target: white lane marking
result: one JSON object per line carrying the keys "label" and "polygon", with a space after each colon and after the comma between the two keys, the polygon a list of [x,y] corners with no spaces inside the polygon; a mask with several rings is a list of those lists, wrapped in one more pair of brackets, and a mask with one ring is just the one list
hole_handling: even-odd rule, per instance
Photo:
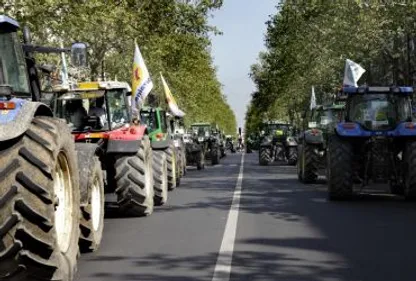
{"label": "white lane marking", "polygon": [[238,217],[240,202],[242,185],[244,164],[244,152],[242,155],[240,168],[237,183],[235,189],[231,206],[228,216],[225,228],[221,245],[216,264],[212,281],[229,281],[231,272],[232,263],[232,259],[236,234]]}

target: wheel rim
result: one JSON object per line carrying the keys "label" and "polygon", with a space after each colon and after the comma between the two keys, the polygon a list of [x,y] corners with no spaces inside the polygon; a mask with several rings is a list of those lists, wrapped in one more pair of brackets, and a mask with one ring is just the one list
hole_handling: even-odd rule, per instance
{"label": "wheel rim", "polygon": [[59,247],[62,252],[66,252],[70,246],[71,238],[71,234],[73,226],[74,221],[73,216],[73,207],[72,184],[69,166],[68,161],[65,155],[61,152],[58,156],[57,163],[55,170],[55,174],[54,189],[55,195],[58,201],[55,210],[55,226],[57,237],[57,243]]}
{"label": "wheel rim", "polygon": [[101,203],[102,205],[101,199],[102,195],[101,193],[101,189],[99,184],[99,180],[96,178],[94,181],[92,188],[91,201],[92,222],[93,228],[96,232],[99,229],[100,225],[102,208]]}

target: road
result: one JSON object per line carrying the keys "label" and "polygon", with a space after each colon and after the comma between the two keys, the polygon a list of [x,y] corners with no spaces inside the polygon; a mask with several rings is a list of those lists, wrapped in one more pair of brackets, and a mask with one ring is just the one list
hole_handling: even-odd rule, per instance
{"label": "road", "polygon": [[97,253],[82,255],[77,280],[82,281],[157,281],[221,281],[253,280],[304,281],[349,281],[416,280],[416,203],[405,202],[400,198],[388,196],[365,196],[349,202],[327,202],[324,184],[304,185],[297,181],[295,168],[282,165],[262,167],[257,164],[257,153],[245,154],[241,186],[238,182],[242,154],[229,155],[220,166],[209,167],[204,171],[190,170],[179,188],[172,192],[167,205],[156,209],[151,216],[143,218],[107,218],[102,246]]}

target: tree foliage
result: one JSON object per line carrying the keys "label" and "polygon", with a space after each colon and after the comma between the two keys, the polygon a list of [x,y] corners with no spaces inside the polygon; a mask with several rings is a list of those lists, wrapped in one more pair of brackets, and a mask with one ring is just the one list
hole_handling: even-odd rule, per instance
{"label": "tree foliage", "polygon": [[312,86],[315,87],[318,103],[326,102],[342,85],[345,60],[348,58],[360,64],[367,70],[359,82],[374,85],[414,85],[416,78],[416,59],[415,55],[416,29],[415,30],[416,19],[413,15],[416,11],[416,2],[408,1],[372,1],[368,0],[318,1],[303,2],[292,0],[284,0],[277,7],[277,12],[266,22],[267,32],[265,37],[266,51],[260,55],[260,61],[252,67],[251,76],[258,89],[253,93],[250,108],[246,116],[246,129],[254,128],[261,120],[269,118],[285,118],[295,123],[300,123],[301,114],[309,104]]}
{"label": "tree foliage", "polygon": [[155,86],[152,93],[160,98],[161,106],[165,106],[163,89],[159,76],[159,72],[163,73],[181,108],[187,113],[185,120],[187,124],[202,121],[215,122],[228,133],[234,134],[236,129],[236,119],[221,90],[221,85],[218,81],[210,52],[209,33],[220,34],[216,28],[208,24],[208,17],[213,10],[221,8],[223,0],[140,0],[118,0],[112,1],[90,0],[0,0],[0,11],[17,19],[21,25],[28,25],[32,31],[33,39],[37,44],[57,45],[62,42],[66,44],[76,41],[86,42],[89,46],[89,61],[92,79],[96,79],[104,74],[109,79],[131,81],[131,75],[135,39],[140,47]]}

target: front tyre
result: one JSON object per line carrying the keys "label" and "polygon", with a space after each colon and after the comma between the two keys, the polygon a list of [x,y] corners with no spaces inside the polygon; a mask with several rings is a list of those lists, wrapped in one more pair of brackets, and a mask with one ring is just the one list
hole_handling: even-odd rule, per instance
{"label": "front tyre", "polygon": [[104,226],[104,207],[105,203],[103,175],[100,162],[97,156],[93,156],[92,160],[89,167],[82,167],[80,162],[79,165],[80,169],[88,169],[88,176],[82,180],[87,180],[87,189],[86,187],[88,201],[86,205],[81,207],[81,219],[80,224],[81,234],[79,243],[81,252],[93,252],[98,250],[102,239]]}
{"label": "front tyre", "polygon": [[27,131],[16,139],[0,142],[0,237],[2,242],[0,252],[0,279],[29,280],[73,280],[76,269],[78,251],[80,204],[79,182],[77,162],[73,138],[68,129],[67,125],[61,121],[48,117],[34,117]]}
{"label": "front tyre", "polygon": [[177,176],[178,173],[177,168],[178,170],[177,163],[177,157],[176,150],[173,144],[169,144],[171,145],[165,150],[165,152],[167,156],[168,182],[168,189],[170,190],[174,190],[177,186],[178,181]]}
{"label": "front tyre", "polygon": [[149,139],[146,135],[140,142],[140,144],[137,153],[133,155],[117,155],[114,165],[115,169],[115,174],[114,179],[116,187],[115,191],[117,195],[117,200],[121,212],[127,216],[147,216],[152,214],[154,206],[154,197],[152,164],[152,152]]}
{"label": "front tyre", "polygon": [[154,150],[153,153],[153,160],[152,164],[154,181],[154,199],[155,205],[160,206],[166,204],[168,197],[168,165],[166,153],[163,151]]}
{"label": "front tyre", "polygon": [[318,147],[317,146],[312,144],[304,143],[303,147],[302,160],[302,178],[305,183],[312,183],[316,181],[318,177],[318,170],[319,160],[318,155],[316,151]]}
{"label": "front tyre", "polygon": [[262,166],[267,166],[272,161],[271,156],[271,147],[267,146],[261,146],[259,152],[259,164]]}
{"label": "front tyre", "polygon": [[297,147],[293,146],[287,148],[287,154],[286,156],[288,164],[292,166],[295,166],[298,160],[298,154]]}
{"label": "front tyre", "polygon": [[405,161],[404,177],[405,185],[404,195],[407,200],[412,200],[416,199],[416,141],[409,141],[406,145],[405,150],[403,154],[404,154],[406,158]]}
{"label": "front tyre", "polygon": [[330,200],[338,200],[347,199],[351,197],[353,193],[353,150],[352,145],[348,142],[335,135],[336,136],[331,137],[329,144],[327,176],[328,186],[328,196]]}

